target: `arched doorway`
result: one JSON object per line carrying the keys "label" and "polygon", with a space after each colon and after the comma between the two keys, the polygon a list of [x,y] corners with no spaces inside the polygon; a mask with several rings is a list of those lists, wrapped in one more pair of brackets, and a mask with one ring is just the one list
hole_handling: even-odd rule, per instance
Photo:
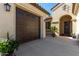
{"label": "arched doorway", "polygon": [[65,15],[61,17],[60,20],[60,28],[59,26],[60,30],[60,35],[69,36],[71,35],[72,31],[72,20],[71,22],[72,17],[69,15]]}

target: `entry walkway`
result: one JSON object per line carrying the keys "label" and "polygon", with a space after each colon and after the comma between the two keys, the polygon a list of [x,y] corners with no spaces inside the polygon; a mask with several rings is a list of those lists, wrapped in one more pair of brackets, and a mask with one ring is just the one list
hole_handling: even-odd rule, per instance
{"label": "entry walkway", "polygon": [[26,43],[23,44],[19,46],[19,47],[15,54],[18,56],[79,56],[79,47],[77,44],[76,46],[76,41],[72,40],[67,40],[67,41],[62,37],[58,38],[60,37],[54,38],[54,41],[52,37],[48,37],[44,39],[40,39]]}

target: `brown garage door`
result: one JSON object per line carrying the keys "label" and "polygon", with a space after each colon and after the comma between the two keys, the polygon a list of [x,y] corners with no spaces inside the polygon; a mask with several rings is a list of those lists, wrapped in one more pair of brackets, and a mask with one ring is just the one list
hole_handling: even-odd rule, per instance
{"label": "brown garage door", "polygon": [[18,8],[16,8],[16,39],[21,43],[30,41],[40,38],[40,18],[39,17],[35,15],[25,11]]}

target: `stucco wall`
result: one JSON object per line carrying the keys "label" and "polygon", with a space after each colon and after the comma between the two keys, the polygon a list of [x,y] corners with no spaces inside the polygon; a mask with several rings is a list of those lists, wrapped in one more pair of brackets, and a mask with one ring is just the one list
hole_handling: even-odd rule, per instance
{"label": "stucco wall", "polygon": [[76,35],[77,27],[77,21],[73,21],[72,24],[73,28],[72,26],[73,31],[72,29],[74,35],[75,33]]}
{"label": "stucco wall", "polygon": [[[72,15],[72,4],[68,3],[65,5],[69,5],[69,12],[68,12],[64,10],[63,11],[63,6],[66,4],[64,4],[58,8],[57,8],[54,12],[52,8],[52,16],[53,18],[51,27],[52,26],[56,26],[58,29],[58,36],[60,33],[60,24],[59,26],[60,22],[60,18],[65,15],[70,15],[72,17],[72,21],[76,19],[76,17],[73,13]],[[72,22],[73,25],[72,30],[73,34],[75,31],[75,29],[73,29],[77,26],[75,26],[76,22]],[[55,24],[53,22],[59,22]]]}
{"label": "stucco wall", "polygon": [[11,5],[11,9],[10,12],[7,12],[4,7],[4,4],[2,2],[0,5],[0,38],[7,38],[7,32],[9,32],[11,39],[12,37],[15,38],[15,5],[13,4],[9,4]]}
{"label": "stucco wall", "polygon": [[10,38],[14,38],[15,40],[16,36],[16,7],[18,7],[24,10],[37,15],[40,16],[41,24],[41,36],[40,34],[41,38],[45,38],[46,34],[45,33],[45,24],[44,20],[47,16],[48,18],[48,15],[35,7],[31,5],[26,3],[24,4],[18,4],[20,3],[14,4],[10,4],[11,6],[11,11],[10,12],[6,12],[4,6],[3,2],[1,5],[0,3],[0,38],[7,38],[7,32],[9,32],[10,36]]}

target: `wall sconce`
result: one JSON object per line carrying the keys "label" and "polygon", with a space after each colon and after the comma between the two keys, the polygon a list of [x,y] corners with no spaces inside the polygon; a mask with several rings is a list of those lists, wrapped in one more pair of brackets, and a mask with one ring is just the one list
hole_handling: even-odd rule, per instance
{"label": "wall sconce", "polygon": [[5,10],[9,12],[10,11],[11,5],[8,3],[6,3],[4,4]]}

